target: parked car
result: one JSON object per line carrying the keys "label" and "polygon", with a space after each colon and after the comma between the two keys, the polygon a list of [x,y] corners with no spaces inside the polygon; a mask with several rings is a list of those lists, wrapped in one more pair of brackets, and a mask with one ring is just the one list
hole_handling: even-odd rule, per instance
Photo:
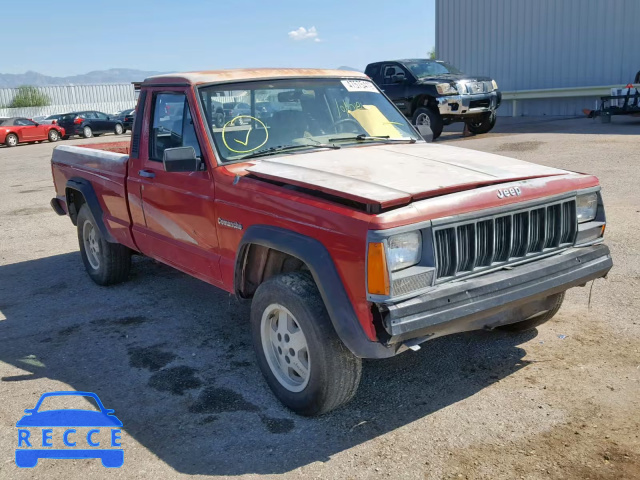
{"label": "parked car", "polygon": [[415,125],[428,125],[433,132],[434,140],[439,137],[445,125],[455,122],[465,122],[470,132],[477,134],[488,133],[496,124],[496,110],[501,102],[501,96],[496,81],[491,78],[464,74],[454,67],[440,60],[416,59],[372,62],[366,67],[365,72]]}
{"label": "parked car", "polygon": [[58,124],[65,129],[65,139],[71,136],[78,135],[88,138],[106,133],[113,133],[120,136],[124,131],[123,121],[112,117],[104,113],[95,111],[83,111],[79,112],[73,112],[62,115],[58,121]]}
{"label": "parked car", "polygon": [[43,124],[56,124],[62,115],[63,114],[52,114],[54,115],[43,116],[33,117],[32,120],[38,123]]}
{"label": "parked car", "polygon": [[134,119],[135,115],[135,109],[127,109],[116,113],[111,117],[122,122],[123,128],[123,133],[127,131],[132,129]]}
{"label": "parked car", "polygon": [[27,118],[21,117],[15,117],[0,120],[0,144],[4,143],[7,147],[12,147],[22,143],[30,143],[47,140],[54,142],[65,136],[65,130],[61,126],[50,124],[41,124]]}
{"label": "parked car", "polygon": [[[344,404],[354,396],[362,373],[362,358],[388,358],[440,336],[473,330],[529,331],[552,318],[561,307],[566,290],[606,275],[613,265],[609,250],[603,243],[605,213],[598,178],[465,148],[426,143],[420,134],[430,135],[428,127],[414,127],[363,73],[297,69],[245,70],[152,76],[142,83],[136,123],[127,155],[113,143],[86,148],[63,145],[53,150],[52,169],[56,195],[50,203],[57,214],[69,215],[77,230],[82,261],[91,280],[103,286],[128,280],[132,253],[139,252],[252,302],[249,322],[258,365],[274,394],[284,405],[303,415],[318,415]],[[214,129],[204,107],[229,91],[248,91],[254,99],[257,88],[277,99],[277,112],[253,128]],[[169,103],[176,105],[166,120],[156,115]]]}

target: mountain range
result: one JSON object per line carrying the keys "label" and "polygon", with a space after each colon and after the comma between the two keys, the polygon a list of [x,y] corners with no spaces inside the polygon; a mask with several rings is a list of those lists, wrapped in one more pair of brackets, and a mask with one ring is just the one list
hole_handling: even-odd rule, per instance
{"label": "mountain range", "polygon": [[[136,81],[141,81],[150,76],[159,74],[165,72],[147,71],[133,69],[115,68],[110,69],[94,71],[85,74],[62,77],[47,76],[33,71],[29,71],[23,74],[4,74],[0,73],[0,88],[15,88],[22,85],[44,86],[57,85],[76,85],[97,84],[120,83],[128,83]],[[343,70],[362,71],[355,68],[344,66],[339,67],[339,69]]]}
{"label": "mountain range", "polygon": [[48,76],[33,71],[29,71],[23,74],[4,74],[0,73],[0,88],[13,88],[23,85],[45,86],[54,85],[73,85],[94,84],[117,83],[129,83],[135,81],[141,81],[150,76],[164,72],[146,71],[133,69],[113,68],[113,69],[94,71],[80,75],[61,77]]}

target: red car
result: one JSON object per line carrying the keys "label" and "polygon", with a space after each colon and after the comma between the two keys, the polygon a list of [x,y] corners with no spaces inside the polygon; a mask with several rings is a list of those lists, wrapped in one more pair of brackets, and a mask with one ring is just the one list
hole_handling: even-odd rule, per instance
{"label": "red car", "polygon": [[29,143],[47,140],[54,142],[58,141],[65,134],[65,130],[60,126],[52,124],[39,124],[29,119],[20,117],[13,117],[0,120],[0,143],[4,143],[7,147],[13,147],[21,143]]}
{"label": "red car", "polygon": [[[367,76],[359,72],[303,69],[254,69],[162,75],[143,81],[130,143],[55,147],[51,166],[57,195],[50,204],[59,215],[68,214],[77,227],[81,256],[89,277],[102,286],[127,280],[133,253],[139,252],[247,300],[251,299],[250,326],[258,365],[274,393],[286,406],[303,415],[317,415],[336,408],[354,396],[362,373],[362,358],[388,358],[445,334],[497,328],[514,332],[533,329],[552,318],[560,308],[566,290],[606,275],[613,265],[609,249],[603,242],[606,220],[598,178],[459,147],[426,143],[432,132],[423,125],[416,129]],[[219,127],[215,126],[218,98],[238,97],[250,107]],[[268,118],[256,116],[262,99],[269,99],[274,113]],[[123,308],[121,295],[112,294],[113,311]]]}

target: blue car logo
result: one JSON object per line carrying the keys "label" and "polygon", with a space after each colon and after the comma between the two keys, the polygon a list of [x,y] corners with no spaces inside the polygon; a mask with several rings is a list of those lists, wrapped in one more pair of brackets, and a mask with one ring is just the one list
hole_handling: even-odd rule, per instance
{"label": "blue car logo", "polygon": [[[96,393],[63,391],[44,393],[33,409],[25,409],[26,414],[17,422],[18,432],[18,447],[15,454],[16,466],[23,468],[34,468],[40,458],[55,459],[81,459],[100,458],[104,467],[111,468],[122,467],[124,460],[124,454],[120,444],[122,422],[113,415],[114,410],[105,409]],[[77,396],[93,398],[100,410],[65,409],[38,411],[45,399],[58,396]],[[54,428],[56,432],[55,442],[61,441],[63,448],[55,448],[54,439]],[[76,429],[87,430],[86,434],[80,432]]]}

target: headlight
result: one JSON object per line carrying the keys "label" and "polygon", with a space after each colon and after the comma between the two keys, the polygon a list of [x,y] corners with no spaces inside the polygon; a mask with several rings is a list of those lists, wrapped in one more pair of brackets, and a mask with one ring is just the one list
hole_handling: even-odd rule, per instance
{"label": "headlight", "polygon": [[492,80],[492,86],[494,90],[498,90],[498,86],[496,81],[494,80]]}
{"label": "headlight", "polygon": [[387,251],[387,258],[389,269],[393,272],[415,265],[420,262],[421,254],[421,233],[416,231],[392,236],[388,238]]}
{"label": "headlight", "polygon": [[440,83],[442,84],[437,84],[436,87],[437,92],[441,95],[451,95],[459,93],[455,86],[450,84],[451,83]]}
{"label": "headlight", "polygon": [[595,193],[591,193],[577,196],[576,206],[578,223],[582,223],[590,221],[595,219],[597,210],[597,193],[593,192]]}

